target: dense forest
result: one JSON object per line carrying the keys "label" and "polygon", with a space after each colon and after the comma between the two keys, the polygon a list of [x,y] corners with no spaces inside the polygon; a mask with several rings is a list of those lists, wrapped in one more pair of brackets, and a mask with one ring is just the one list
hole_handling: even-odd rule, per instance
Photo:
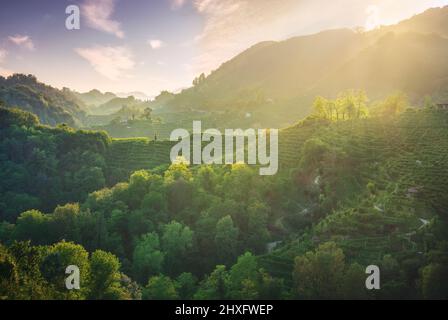
{"label": "dense forest", "polygon": [[[363,92],[346,91],[333,100],[320,97],[316,98],[312,115],[280,133],[280,172],[275,176],[259,176],[256,168],[241,164],[221,166],[188,166],[183,163],[169,164],[169,158],[155,155],[170,151],[163,141],[113,140],[104,133],[73,130],[66,126],[52,128],[41,125],[34,115],[15,109],[1,109],[2,221],[0,225],[0,297],[14,299],[310,299],[447,298],[448,242],[446,204],[448,114],[428,101],[424,108],[410,108],[405,95],[396,94],[371,105]],[[64,268],[71,263],[81,267],[81,291],[64,290]],[[368,291],[365,287],[365,267],[373,263],[381,267],[381,291]],[[133,153],[116,151],[128,146]],[[139,144],[152,144],[152,148],[138,148]],[[124,170],[117,173],[113,165]]]}
{"label": "dense forest", "polygon": [[7,109],[0,106],[0,140],[1,168],[0,173],[2,182],[0,186],[1,191],[0,216],[2,220],[15,221],[17,214],[24,210],[32,208],[44,210],[50,210],[58,204],[71,201],[79,201],[85,198],[87,194],[105,186],[105,155],[110,138],[104,133],[98,132],[77,131],[65,125],[56,128],[40,125],[38,118],[34,115],[15,109]]}

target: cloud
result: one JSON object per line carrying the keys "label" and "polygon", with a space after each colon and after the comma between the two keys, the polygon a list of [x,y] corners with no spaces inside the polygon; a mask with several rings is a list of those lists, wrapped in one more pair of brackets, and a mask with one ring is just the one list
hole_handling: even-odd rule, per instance
{"label": "cloud", "polygon": [[8,54],[6,50],[0,48],[0,63],[4,62],[5,59],[7,55]]}
{"label": "cloud", "polygon": [[34,44],[30,36],[26,35],[17,35],[13,36],[9,36],[8,39],[16,45],[20,47],[24,48],[28,50],[33,51],[35,48]]}
{"label": "cloud", "polygon": [[186,0],[169,0],[171,4],[171,8],[174,10],[178,9],[184,6],[184,4],[188,1]]}
{"label": "cloud", "polygon": [[97,46],[90,48],[78,48],[74,50],[83,58],[89,62],[96,71],[105,77],[111,80],[118,80],[129,76],[128,72],[132,70],[135,66],[132,53],[128,48],[120,46],[115,47],[109,46]]}
{"label": "cloud", "polygon": [[[8,69],[4,68],[0,65],[0,76],[4,76],[5,77],[12,75],[14,72]],[[4,62],[6,57],[8,53],[5,49],[1,49],[0,47],[0,64]]]}
{"label": "cloud", "polygon": [[88,26],[94,29],[106,32],[107,33],[112,34],[119,38],[124,38],[125,35],[121,27],[121,23],[112,19],[112,16],[115,10],[115,0],[86,0],[82,5],[82,10],[83,14],[86,19]]}
{"label": "cloud", "polygon": [[152,49],[156,50],[161,48],[165,46],[166,44],[162,41],[158,39],[151,39],[153,40],[149,40],[148,43]]}
{"label": "cloud", "polygon": [[204,26],[202,32],[197,36],[195,40],[202,52],[196,58],[194,62],[195,69],[199,72],[206,72],[219,66],[219,64],[231,58],[238,53],[252,45],[258,42],[266,40],[275,40],[278,35],[278,29],[276,25],[287,14],[305,0],[284,0],[280,1],[264,0],[194,0],[193,4],[199,14],[203,15],[204,21]]}

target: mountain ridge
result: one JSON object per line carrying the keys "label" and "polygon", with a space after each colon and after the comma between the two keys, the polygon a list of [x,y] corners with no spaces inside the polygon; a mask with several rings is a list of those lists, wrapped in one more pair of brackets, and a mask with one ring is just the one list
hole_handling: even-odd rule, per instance
{"label": "mountain ridge", "polygon": [[430,9],[396,24],[364,32],[348,29],[326,30],[315,34],[295,37],[279,42],[267,41],[256,44],[226,62],[207,76],[201,78],[191,87],[174,96],[165,106],[169,110],[189,109],[218,111],[240,109],[242,105],[246,105],[249,112],[259,111],[265,113],[265,119],[270,119],[274,113],[281,114],[281,118],[287,120],[292,113],[302,118],[309,113],[312,100],[318,95],[334,96],[343,91],[356,88],[364,90],[374,99],[382,99],[395,91],[402,91],[408,95],[414,104],[420,103],[427,95],[434,96],[435,100],[446,101],[448,89],[448,70],[445,57],[448,52],[448,7]]}

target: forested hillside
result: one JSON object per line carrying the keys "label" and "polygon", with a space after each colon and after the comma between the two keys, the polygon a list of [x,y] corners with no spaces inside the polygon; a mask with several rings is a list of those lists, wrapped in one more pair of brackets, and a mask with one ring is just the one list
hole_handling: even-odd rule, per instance
{"label": "forested hillside", "polygon": [[37,116],[15,109],[0,107],[0,176],[2,182],[0,186],[0,220],[14,222],[19,214],[25,210],[30,209],[52,210],[58,204],[73,201],[82,201],[90,192],[106,186],[106,163],[105,159],[110,138],[106,134],[99,132],[78,131],[66,126],[61,126],[53,128],[39,124]]}
{"label": "forested hillside", "polygon": [[37,115],[40,120],[43,124],[54,125],[64,123],[71,126],[80,126],[86,114],[82,102],[72,95],[70,91],[61,91],[38,81],[34,76],[30,75],[16,74],[6,78],[0,76],[0,100],[7,106],[19,108]]}
{"label": "forested hillside", "polygon": [[120,98],[116,97],[107,101],[104,103],[94,108],[91,108],[91,113],[98,115],[106,115],[114,113],[118,111],[123,107],[132,108],[143,110],[150,106],[148,102],[144,102],[137,99],[131,96],[124,98]]}
{"label": "forested hillside", "polygon": [[364,89],[373,100],[382,99],[397,89],[405,93],[410,97],[412,103],[421,103],[428,94],[443,103],[446,99],[447,80],[448,71],[444,56],[447,57],[448,44],[445,37],[448,32],[446,22],[448,18],[448,8],[433,8],[396,25],[383,27],[367,32],[363,32],[345,29],[325,31],[317,34],[297,37],[279,42],[265,42],[255,45],[219,67],[208,76],[202,75],[195,79],[193,85],[165,103],[169,109],[230,110],[243,110],[259,116],[263,126],[272,126],[274,116],[277,127],[284,127],[286,123],[292,124],[291,119],[299,119],[309,114],[312,101],[316,95],[336,96],[339,92],[349,89]]}
{"label": "forested hillside", "polygon": [[[381,104],[370,108],[370,117],[359,110],[334,119],[335,112],[327,113],[332,102],[316,99],[313,116],[280,133],[281,171],[275,176],[259,176],[257,169],[245,165],[189,167],[181,163],[163,166],[168,148],[143,140],[117,140],[110,145],[102,134],[74,132],[66,128],[51,129],[40,126],[30,114],[3,109],[2,132],[8,137],[33,142],[27,150],[36,150],[36,143],[45,136],[58,146],[57,141],[64,140],[64,157],[55,163],[76,165],[80,156],[93,161],[84,163],[87,179],[93,178],[92,169],[100,175],[104,156],[109,164],[125,172],[145,168],[133,173],[130,179],[103,190],[100,185],[85,199],[79,186],[70,188],[75,193],[56,199],[59,206],[52,210],[28,210],[15,219],[8,218],[0,226],[1,253],[0,262],[7,267],[9,276],[2,278],[1,295],[6,297],[65,298],[223,299],[340,298],[446,298],[447,254],[447,195],[448,113],[429,105],[424,109],[405,109],[399,97],[391,97]],[[58,287],[58,271],[75,259],[90,284],[74,296]],[[379,265],[382,271],[382,291],[368,293],[364,287],[365,267],[371,264]],[[10,158],[5,164],[22,165],[19,158]],[[47,199],[47,195],[31,193],[36,200]],[[69,179],[58,183],[79,181],[78,177],[65,175]],[[42,181],[34,181],[30,184],[42,191]],[[18,282],[27,284],[16,291]],[[358,96],[345,96],[344,101]],[[24,132],[33,132],[33,139]]]}

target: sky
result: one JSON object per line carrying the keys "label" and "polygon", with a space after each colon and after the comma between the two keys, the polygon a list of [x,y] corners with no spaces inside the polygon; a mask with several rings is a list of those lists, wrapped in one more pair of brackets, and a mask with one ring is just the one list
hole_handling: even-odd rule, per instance
{"label": "sky", "polygon": [[[295,36],[315,33],[326,29],[363,27],[369,30],[379,26],[393,24],[433,7],[448,5],[448,0],[41,0],[37,1],[21,0],[2,0],[0,11],[0,75],[5,76],[14,73],[34,74],[41,81],[59,88],[66,87],[83,92],[96,88],[102,91],[129,92],[139,91],[153,97],[163,90],[176,91],[191,85],[193,79],[203,72],[207,74],[242,51],[259,42],[269,40],[281,41]],[[71,5],[80,7],[80,30],[70,30],[66,29],[66,8]]]}

